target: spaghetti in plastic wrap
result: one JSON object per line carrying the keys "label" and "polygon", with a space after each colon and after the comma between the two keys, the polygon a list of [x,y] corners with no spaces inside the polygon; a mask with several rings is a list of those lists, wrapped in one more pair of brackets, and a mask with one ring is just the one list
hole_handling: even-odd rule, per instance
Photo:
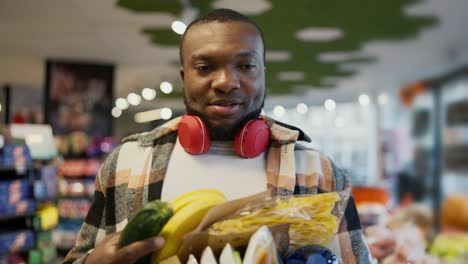
{"label": "spaghetti in plastic wrap", "polygon": [[281,224],[290,224],[289,232],[290,242],[290,247],[295,248],[300,246],[312,244],[326,246],[337,232],[346,204],[348,196],[346,193],[331,192],[327,193],[312,195],[300,195],[281,197],[280,196],[267,198],[262,201],[248,205],[229,218],[212,224],[208,229],[209,235],[218,235],[249,232],[254,232],[263,225],[269,226],[273,226]]}

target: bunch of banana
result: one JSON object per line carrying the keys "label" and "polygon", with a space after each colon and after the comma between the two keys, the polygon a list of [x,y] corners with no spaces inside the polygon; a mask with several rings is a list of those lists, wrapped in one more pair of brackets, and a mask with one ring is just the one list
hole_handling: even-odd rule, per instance
{"label": "bunch of banana", "polygon": [[269,203],[261,204],[254,210],[246,212],[242,212],[236,217],[219,222],[214,223],[207,231],[211,234],[217,235],[241,232],[252,232],[263,225],[270,226],[285,223],[291,223],[289,232],[291,246],[303,245],[308,244],[327,245],[337,231],[339,223],[339,220],[332,212],[336,202],[340,200],[339,194],[333,192],[308,196],[293,196],[284,198],[278,197]]}
{"label": "bunch of banana", "polygon": [[158,263],[163,260],[176,254],[183,241],[184,236],[189,232],[194,230],[200,223],[208,211],[215,206],[226,201],[226,198],[223,193],[215,189],[200,189],[183,194],[170,202],[170,204],[174,212],[174,214],[161,231],[159,234],[165,238],[166,242],[163,248],[159,251],[153,253],[152,259],[152,263]]}

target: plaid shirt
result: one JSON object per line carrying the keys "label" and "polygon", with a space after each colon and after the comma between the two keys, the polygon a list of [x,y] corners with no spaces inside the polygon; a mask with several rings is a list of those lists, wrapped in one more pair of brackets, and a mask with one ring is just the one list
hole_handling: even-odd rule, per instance
{"label": "plaid shirt", "polygon": [[[94,199],[91,207],[78,235],[76,245],[67,255],[64,263],[83,263],[89,251],[107,235],[123,229],[133,214],[141,207],[149,201],[160,198],[164,178],[177,137],[177,127],[181,119],[180,117],[168,122],[147,133],[134,135],[124,139],[123,144],[109,155],[101,167],[96,179]],[[265,117],[271,132],[271,142],[266,154],[266,163],[267,189],[273,194],[287,195],[294,194],[311,194],[344,190],[350,187],[343,171],[336,167],[332,161],[318,151],[301,146],[297,141],[310,141],[309,137],[298,129]],[[372,258],[364,241],[354,200],[350,196],[338,233],[330,244],[332,250],[340,255],[344,263],[370,263]]]}

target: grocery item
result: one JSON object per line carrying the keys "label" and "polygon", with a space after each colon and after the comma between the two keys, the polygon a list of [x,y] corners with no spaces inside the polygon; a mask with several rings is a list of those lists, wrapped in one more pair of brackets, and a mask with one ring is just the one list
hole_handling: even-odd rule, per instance
{"label": "grocery item", "polygon": [[218,263],[213,253],[213,252],[210,247],[206,247],[202,254],[201,258],[200,263],[205,264],[216,264]]}
{"label": "grocery item", "polygon": [[[175,199],[170,203],[172,207],[177,208],[176,212],[163,228],[159,234],[164,237],[166,241],[165,245],[161,250],[154,253],[152,259],[152,263],[157,263],[176,254],[183,241],[184,235],[196,228],[210,209],[215,206],[226,201],[226,197],[219,195],[213,195],[213,191],[209,191],[206,189],[200,189],[181,196]],[[188,200],[191,202],[186,202]]]}
{"label": "grocery item", "polygon": [[205,189],[200,189],[193,191],[185,193],[176,198],[172,201],[171,202],[173,209],[176,213],[182,209],[182,208],[195,201],[201,199],[209,200],[212,198],[219,198],[226,199],[224,195],[221,191],[215,189],[207,188]]}
{"label": "grocery item", "polygon": [[187,264],[198,264],[198,262],[195,257],[191,254],[190,255],[188,259]]}
{"label": "grocery item", "polygon": [[314,245],[308,245],[298,249],[289,256],[288,255],[287,262],[289,264],[339,264],[339,261],[335,254],[328,249],[320,246]]}
{"label": "grocery item", "polygon": [[[155,200],[145,205],[144,207],[137,211],[130,221],[126,226],[122,232],[118,245],[119,248],[123,247],[133,242],[146,239],[154,236],[158,235],[163,227],[167,222],[173,215],[173,211],[172,210],[167,203],[159,200]],[[149,256],[138,262],[139,263],[148,263],[150,259]]]}
{"label": "grocery item", "polygon": [[240,211],[232,218],[217,222],[212,225],[208,228],[208,232],[213,235],[217,235],[248,232],[256,230],[263,225],[271,226],[288,223],[290,224],[289,234],[291,239],[290,243],[294,247],[310,244],[322,245],[323,246],[327,245],[337,231],[339,223],[339,211],[336,216],[332,211],[338,201],[342,200],[337,192],[328,193],[313,195],[304,195],[284,197],[274,197],[269,200],[258,202]]}
{"label": "grocery item", "polygon": [[224,248],[219,258],[219,263],[222,264],[237,264],[242,263],[241,258],[240,260],[240,255],[237,251],[237,255],[235,252],[232,248],[230,244],[228,242]]}
{"label": "grocery item", "polygon": [[468,234],[460,233],[448,233],[446,234],[439,234],[435,239],[430,247],[430,253],[439,257],[443,259],[449,263],[463,263],[462,260],[468,260]]}
{"label": "grocery item", "polygon": [[261,226],[252,236],[249,241],[247,249],[244,256],[243,262],[251,264],[279,264],[279,259],[273,238],[270,232],[266,226]]}

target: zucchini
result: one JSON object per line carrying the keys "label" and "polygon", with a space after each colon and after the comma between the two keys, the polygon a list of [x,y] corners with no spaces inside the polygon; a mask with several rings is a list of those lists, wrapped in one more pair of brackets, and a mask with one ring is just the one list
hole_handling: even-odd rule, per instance
{"label": "zucchini", "polygon": [[[121,248],[134,242],[146,239],[158,235],[163,227],[172,216],[173,215],[173,211],[169,204],[158,199],[147,204],[135,213],[135,214],[123,230],[119,239],[118,248]],[[149,263],[150,261],[151,253],[138,261],[135,263]]]}

